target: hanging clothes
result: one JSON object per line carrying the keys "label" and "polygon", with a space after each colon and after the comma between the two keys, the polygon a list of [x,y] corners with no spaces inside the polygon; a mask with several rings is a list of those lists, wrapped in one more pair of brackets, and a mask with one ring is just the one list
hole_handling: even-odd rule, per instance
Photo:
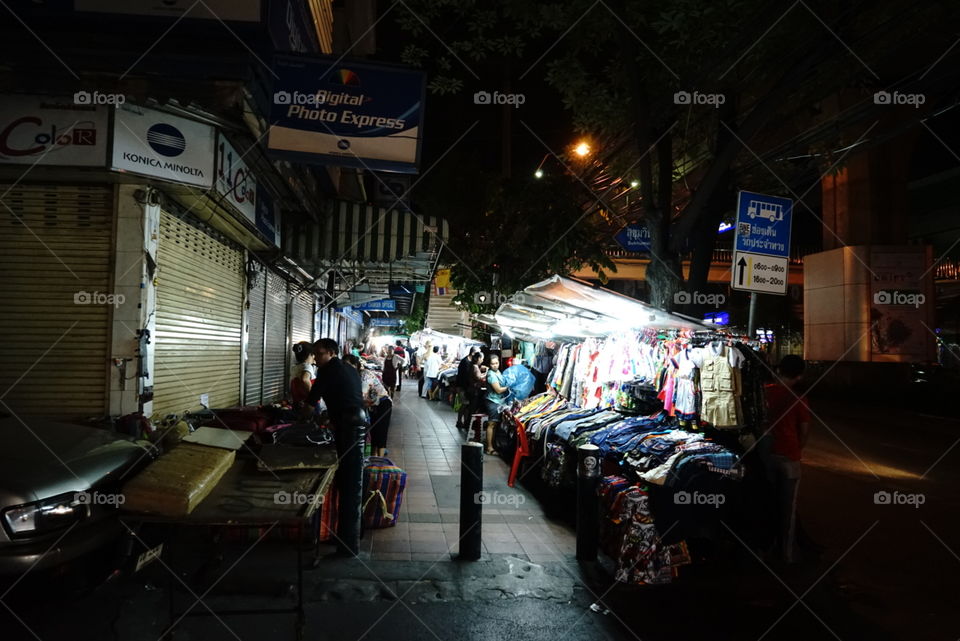
{"label": "hanging clothes", "polygon": [[700,371],[701,398],[700,418],[717,429],[740,427],[741,421],[740,401],[741,383],[739,366],[743,358],[739,352],[728,347],[718,340],[702,348],[695,349],[692,359]]}

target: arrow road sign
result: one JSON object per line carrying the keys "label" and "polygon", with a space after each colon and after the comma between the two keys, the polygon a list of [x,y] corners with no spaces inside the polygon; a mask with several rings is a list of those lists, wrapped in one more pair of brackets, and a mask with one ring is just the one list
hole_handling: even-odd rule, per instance
{"label": "arrow road sign", "polygon": [[744,279],[745,267],[747,266],[747,262],[741,254],[739,261],[735,263],[739,274],[737,278],[737,285],[742,287],[744,283]]}
{"label": "arrow road sign", "polygon": [[782,294],[786,293],[788,277],[788,258],[741,252],[735,252],[732,273],[731,285],[734,289],[765,293]]}

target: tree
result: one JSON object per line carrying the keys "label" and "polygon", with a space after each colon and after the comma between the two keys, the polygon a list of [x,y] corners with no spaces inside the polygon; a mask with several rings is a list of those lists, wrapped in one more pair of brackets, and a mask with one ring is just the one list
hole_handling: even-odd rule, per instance
{"label": "tree", "polygon": [[[879,77],[859,56],[896,69],[898,60],[888,43],[922,45],[920,25],[943,23],[945,9],[892,2],[802,3],[789,6],[757,0],[675,0],[666,4],[636,0],[527,2],[520,0],[496,0],[482,4],[466,0],[410,0],[409,7],[418,14],[405,25],[412,35],[426,35],[424,23],[432,25],[444,43],[428,55],[421,41],[409,47],[405,61],[431,65],[431,89],[447,94],[464,88],[459,60],[487,63],[493,55],[513,62],[535,59],[579,130],[593,137],[600,152],[589,172],[569,176],[594,192],[595,198],[578,199],[588,214],[575,219],[601,226],[603,221],[644,222],[651,233],[652,259],[647,271],[651,303],[669,310],[682,283],[681,251],[693,250],[688,289],[696,290],[705,285],[719,222],[731,212],[734,191],[741,185],[787,195],[800,177],[815,187],[821,174],[842,165],[845,152],[856,139],[849,126],[875,116],[876,105],[867,104]],[[864,108],[819,118],[819,102],[851,88],[863,95]],[[619,197],[634,178],[640,195],[626,208]],[[539,63],[539,50],[550,54]]]}

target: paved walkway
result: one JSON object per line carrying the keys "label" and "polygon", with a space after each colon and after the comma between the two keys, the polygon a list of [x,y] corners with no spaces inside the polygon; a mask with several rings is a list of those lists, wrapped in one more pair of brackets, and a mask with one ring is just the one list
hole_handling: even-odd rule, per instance
{"label": "paved walkway", "polygon": [[[456,413],[444,402],[431,402],[417,397],[415,384],[407,384],[396,396],[388,442],[388,458],[408,472],[408,481],[397,527],[367,532],[362,543],[360,559],[367,560],[445,561],[456,557],[459,536],[460,450],[465,437],[456,427]],[[492,503],[483,506],[483,556],[508,554],[535,562],[572,561],[575,551],[575,536],[570,526],[547,519],[538,501],[519,485],[511,489],[505,484],[509,474],[509,463],[496,456],[484,456],[484,489]]]}

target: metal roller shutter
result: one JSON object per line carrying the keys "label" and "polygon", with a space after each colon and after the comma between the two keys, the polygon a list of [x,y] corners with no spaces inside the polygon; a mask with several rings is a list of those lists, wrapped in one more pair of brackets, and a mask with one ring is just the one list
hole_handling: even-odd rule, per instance
{"label": "metal roller shutter", "polygon": [[291,333],[292,343],[303,341],[313,342],[314,318],[314,297],[310,292],[303,291],[294,299],[292,312],[291,327]]}
{"label": "metal roller shutter", "polygon": [[244,405],[258,405],[262,403],[263,393],[264,333],[264,328],[266,301],[266,271],[260,266],[258,273],[256,283],[248,292],[247,326],[248,330],[247,336]]}
{"label": "metal roller shutter", "polygon": [[43,415],[60,418],[77,418],[107,414],[111,306],[99,298],[110,294],[113,238],[113,189],[105,186],[4,186],[0,186],[0,302],[0,400],[18,415]]}
{"label": "metal roller shutter", "polygon": [[210,407],[220,408],[238,405],[240,398],[240,371],[242,340],[242,315],[244,276],[244,253],[165,211],[161,215],[161,232],[158,255],[156,343],[153,416],[199,409],[201,395],[208,394]]}
{"label": "metal roller shutter", "polygon": [[287,290],[286,281],[272,271],[268,271],[266,281],[265,347],[263,369],[263,404],[282,398],[285,394],[287,386],[286,364],[287,360]]}

